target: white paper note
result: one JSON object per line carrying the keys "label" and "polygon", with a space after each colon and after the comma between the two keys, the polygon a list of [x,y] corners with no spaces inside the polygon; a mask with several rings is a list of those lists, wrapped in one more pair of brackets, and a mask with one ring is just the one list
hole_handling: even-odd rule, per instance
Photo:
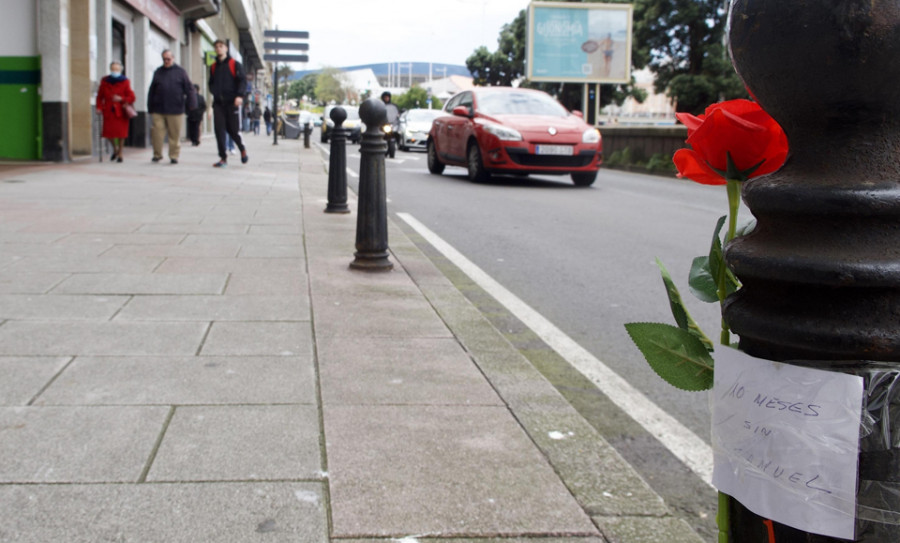
{"label": "white paper note", "polygon": [[731,496],[758,515],[807,532],[847,539],[854,538],[860,425],[863,393],[863,377],[773,362],[751,357],[735,349],[720,347],[715,352],[712,435],[714,454],[713,484],[721,491]]}

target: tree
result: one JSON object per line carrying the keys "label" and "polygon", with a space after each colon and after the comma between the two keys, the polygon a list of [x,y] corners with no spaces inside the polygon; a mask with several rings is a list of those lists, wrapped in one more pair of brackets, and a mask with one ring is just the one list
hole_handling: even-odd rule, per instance
{"label": "tree", "polygon": [[[414,86],[405,93],[401,95],[392,98],[392,100],[401,110],[405,110],[415,108],[427,108],[427,90],[419,86]],[[439,99],[433,97],[432,109],[440,109],[443,105]]]}
{"label": "tree", "polygon": [[333,67],[325,67],[318,75],[315,88],[315,94],[318,101],[325,104],[333,102],[339,104],[344,102],[347,96],[344,87],[344,79],[341,71]]}
{"label": "tree", "polygon": [[710,104],[718,101],[748,96],[727,58],[723,43],[727,13],[724,0],[634,0],[634,43],[632,61],[637,68],[649,67],[655,74],[655,88],[657,92],[665,92],[677,102],[676,110],[680,112],[700,113]]}
{"label": "tree", "polygon": [[316,87],[318,75],[314,73],[305,75],[304,77],[298,80],[291,81],[288,90],[288,98],[295,99],[301,101],[305,95],[309,101],[316,101]]}

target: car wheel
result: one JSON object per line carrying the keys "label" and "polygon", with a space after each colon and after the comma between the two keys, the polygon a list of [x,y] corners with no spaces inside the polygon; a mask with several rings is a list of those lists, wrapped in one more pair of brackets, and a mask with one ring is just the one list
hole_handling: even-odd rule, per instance
{"label": "car wheel", "polygon": [[440,174],[444,171],[445,165],[438,158],[433,140],[429,139],[427,142],[427,164],[429,172],[433,174]]}
{"label": "car wheel", "polygon": [[598,173],[596,172],[576,173],[571,174],[571,178],[576,186],[582,186],[584,187],[592,185],[596,179]]}
{"label": "car wheel", "polygon": [[484,167],[480,150],[477,143],[473,142],[469,144],[467,151],[467,162],[468,176],[469,180],[478,183],[487,182],[490,178],[490,173],[487,172]]}

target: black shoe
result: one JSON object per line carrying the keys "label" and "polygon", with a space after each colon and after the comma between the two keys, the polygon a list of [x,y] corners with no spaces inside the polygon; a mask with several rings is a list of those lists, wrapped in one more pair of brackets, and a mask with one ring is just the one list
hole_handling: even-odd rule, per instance
{"label": "black shoe", "polygon": [[162,158],[160,157],[153,157],[152,160],[152,162],[156,163],[160,161],[161,161]]}
{"label": "black shoe", "polygon": [[242,150],[241,153],[241,162],[244,164],[246,164],[249,160],[248,154],[247,154],[246,150]]}
{"label": "black shoe", "polygon": [[178,164],[178,160],[173,158],[171,160],[170,158],[170,163],[173,164]]}
{"label": "black shoe", "polygon": [[117,157],[117,153],[114,151],[111,156],[110,159],[110,161],[114,161]]}
{"label": "black shoe", "polygon": [[217,162],[218,163],[213,164],[213,168],[214,167],[220,168],[227,167],[227,162],[223,159]]}
{"label": "black shoe", "polygon": [[123,162],[123,158],[121,156],[117,156],[116,162],[118,163],[122,163]]}

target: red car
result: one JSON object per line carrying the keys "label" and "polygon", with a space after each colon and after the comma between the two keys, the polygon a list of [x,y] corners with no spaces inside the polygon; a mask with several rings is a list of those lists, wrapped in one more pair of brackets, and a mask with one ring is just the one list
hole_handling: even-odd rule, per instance
{"label": "red car", "polygon": [[467,167],[469,180],[480,182],[488,180],[492,174],[518,174],[569,175],[577,186],[590,186],[595,180],[602,160],[602,144],[599,130],[586,124],[580,115],[571,113],[549,95],[541,91],[508,87],[484,87],[458,93],[449,100],[444,109],[447,115],[434,119],[427,143],[427,159],[429,171],[435,174],[442,173],[446,165]]}

